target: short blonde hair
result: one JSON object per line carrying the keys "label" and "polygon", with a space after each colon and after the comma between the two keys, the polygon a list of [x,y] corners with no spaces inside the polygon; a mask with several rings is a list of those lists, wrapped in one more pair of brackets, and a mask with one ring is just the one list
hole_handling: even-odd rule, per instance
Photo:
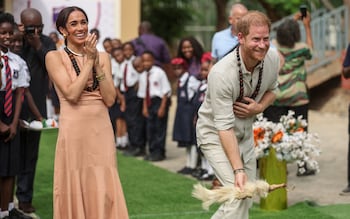
{"label": "short blonde hair", "polygon": [[251,26],[268,26],[269,31],[270,33],[271,27],[271,22],[269,18],[263,13],[258,11],[250,11],[245,15],[237,22],[236,27],[237,33],[241,32],[244,35],[242,36],[246,36],[249,34],[249,30]]}

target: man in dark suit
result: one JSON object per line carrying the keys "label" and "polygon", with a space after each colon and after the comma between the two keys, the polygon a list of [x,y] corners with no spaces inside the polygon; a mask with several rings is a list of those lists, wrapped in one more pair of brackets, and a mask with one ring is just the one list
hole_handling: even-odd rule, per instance
{"label": "man in dark suit", "polygon": [[[29,89],[35,103],[41,115],[41,120],[47,116],[46,107],[46,98],[48,91],[48,76],[45,65],[45,57],[48,51],[56,49],[56,45],[49,37],[42,34],[43,26],[41,13],[37,10],[32,8],[27,8],[22,11],[20,16],[21,20],[21,24],[19,24],[19,29],[23,31],[24,37],[22,52],[22,57],[27,63],[30,73],[31,79]],[[41,131],[23,130],[20,132],[21,148],[21,171],[17,178],[17,182],[16,195],[19,202],[19,209],[26,213],[31,213],[35,211],[35,209],[32,205],[35,172],[38,154]],[[29,110],[26,99],[25,98],[22,110],[21,118],[27,120],[27,121],[37,119]]]}

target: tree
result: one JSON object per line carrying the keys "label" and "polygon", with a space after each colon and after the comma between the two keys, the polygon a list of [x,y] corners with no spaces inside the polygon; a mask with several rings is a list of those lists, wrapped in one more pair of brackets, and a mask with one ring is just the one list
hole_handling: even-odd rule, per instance
{"label": "tree", "polygon": [[157,35],[161,37],[170,45],[172,45],[173,41],[181,36],[184,32],[186,24],[190,22],[194,19],[196,14],[195,10],[189,7],[188,1],[184,0],[141,0],[141,20],[148,20],[152,25],[153,32]]}
{"label": "tree", "polygon": [[217,11],[216,15],[217,19],[216,28],[217,30],[221,30],[227,28],[227,13],[226,11],[228,0],[214,0],[216,7],[216,11]]}
{"label": "tree", "polygon": [[[305,0],[288,0],[290,1],[282,0],[243,0],[239,1],[246,6],[250,10],[258,10],[264,12],[270,18],[272,22],[279,20],[284,17],[294,13],[299,10],[299,6],[302,4],[305,4]],[[227,4],[233,1],[223,0],[213,0],[216,6],[217,20],[216,26],[217,30],[224,29],[227,25],[227,14],[226,9],[231,6]],[[318,7],[327,3],[328,6],[332,5],[333,6],[338,4],[339,0],[309,0],[307,5],[311,8],[311,5]],[[237,0],[233,2],[238,2]],[[348,1],[350,0],[343,0]]]}

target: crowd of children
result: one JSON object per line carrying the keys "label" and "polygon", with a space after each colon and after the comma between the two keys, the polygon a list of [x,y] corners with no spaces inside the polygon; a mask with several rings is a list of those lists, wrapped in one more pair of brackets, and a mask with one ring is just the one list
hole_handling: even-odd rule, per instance
{"label": "crowd of children", "polygon": [[[146,50],[136,56],[134,44],[130,41],[122,43],[117,47],[113,46],[110,38],[106,38],[103,43],[106,52],[110,53],[112,61],[112,72],[117,93],[115,105],[110,108],[110,115],[115,130],[116,146],[126,156],[140,156],[149,161],[160,161],[166,159],[166,136],[168,120],[168,113],[170,104],[171,88],[169,77],[163,68],[157,64],[153,51]],[[178,142],[178,148],[186,148],[186,165],[177,173],[191,175],[201,180],[210,180],[214,178],[213,171],[197,147],[195,129],[197,113],[206,91],[206,80],[211,64],[211,52],[204,53],[202,47],[194,37],[185,37],[180,42],[177,56],[170,61],[173,74],[177,81],[176,94],[177,98],[176,111],[173,128],[173,141]]]}

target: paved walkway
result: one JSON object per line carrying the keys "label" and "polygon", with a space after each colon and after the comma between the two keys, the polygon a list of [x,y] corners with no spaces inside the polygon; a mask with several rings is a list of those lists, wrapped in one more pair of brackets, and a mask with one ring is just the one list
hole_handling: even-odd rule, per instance
{"label": "paved walkway", "polygon": [[[293,190],[288,192],[288,205],[290,205],[307,200],[312,201],[320,205],[326,205],[344,203],[350,204],[350,196],[340,196],[339,193],[346,186],[347,166],[347,143],[348,139],[347,132],[347,117],[328,113],[322,113],[315,111],[309,111],[309,128],[310,132],[319,134],[322,153],[318,159],[321,172],[313,176],[301,177],[296,177],[296,164],[288,164],[288,186],[294,186]],[[175,142],[172,141],[172,128],[174,117],[176,104],[175,99],[170,109],[167,140],[167,159],[160,162],[154,162],[155,165],[169,170],[175,172],[183,167],[185,160],[185,150],[177,147]]]}

